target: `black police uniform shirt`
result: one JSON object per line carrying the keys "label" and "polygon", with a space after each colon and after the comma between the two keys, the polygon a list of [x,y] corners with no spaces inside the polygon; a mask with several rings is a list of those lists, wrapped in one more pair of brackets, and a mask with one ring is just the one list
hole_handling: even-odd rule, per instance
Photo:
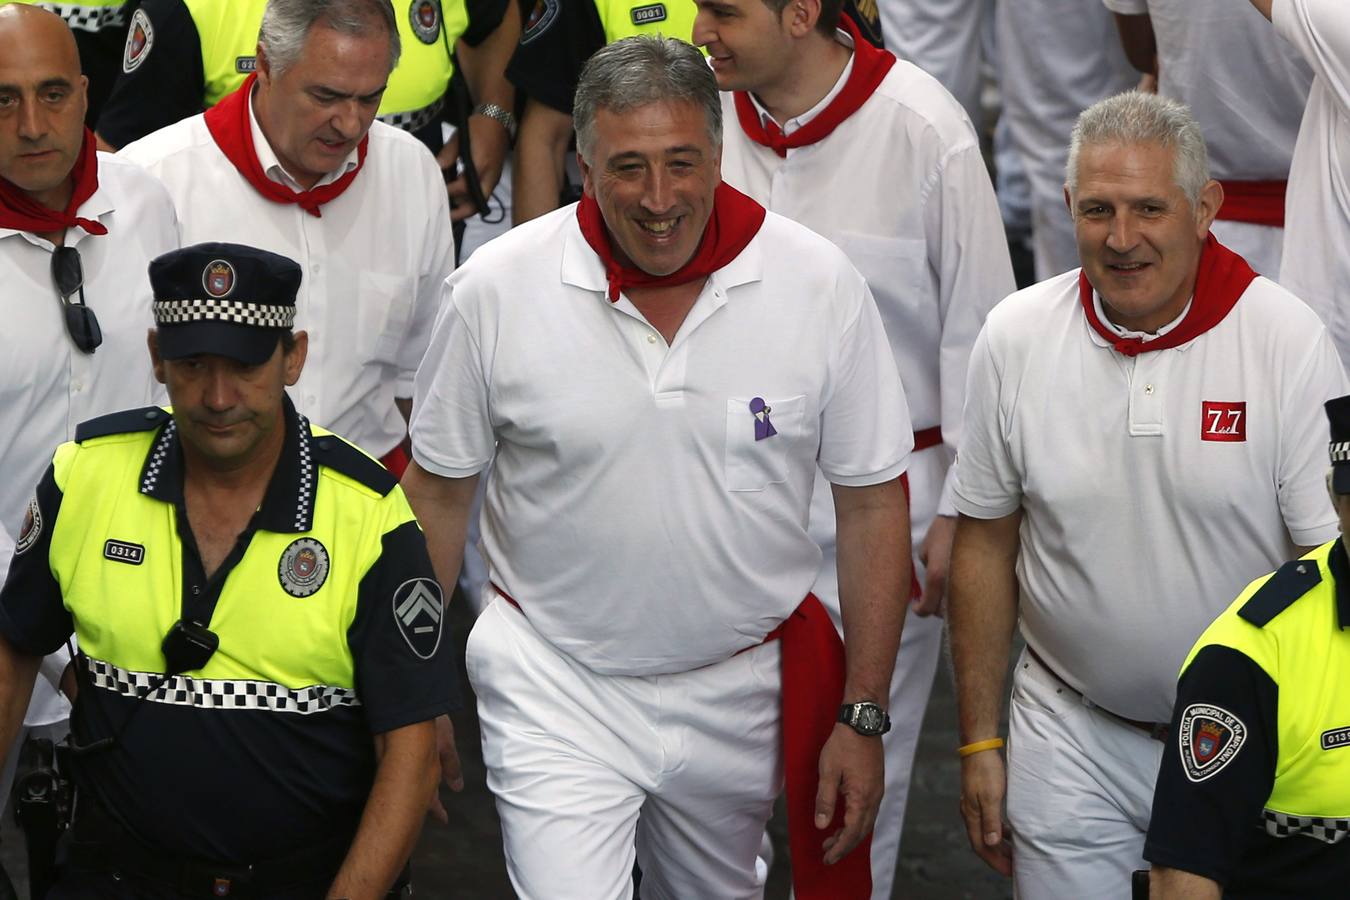
{"label": "black police uniform shirt", "polygon": [[[1263,810],[1274,785],[1278,752],[1278,686],[1258,664],[1244,654],[1227,646],[1207,645],[1199,651],[1180,679],[1168,745],[1163,757],[1143,857],[1151,863],[1196,874],[1221,884],[1225,900],[1306,900],[1350,896],[1350,838],[1331,843],[1301,834],[1278,836],[1269,833]],[[1187,765],[1178,738],[1186,711],[1196,705],[1218,708],[1242,723],[1243,735],[1239,748],[1226,762],[1216,757],[1217,770],[1197,781],[1187,777]],[[1335,580],[1340,621],[1350,627],[1350,565],[1339,540],[1328,559]],[[1215,752],[1222,754],[1232,732],[1219,729]],[[1350,747],[1328,751],[1350,753]]]}
{"label": "black police uniform shirt", "polygon": [[[432,719],[459,706],[458,676],[444,632],[444,609],[421,532],[387,470],[340,438],[310,427],[286,398],[284,449],[259,509],[218,571],[207,578],[186,518],[181,447],[169,413],[154,407],[94,419],[77,430],[78,457],[61,470],[64,483],[84,492],[65,497],[57,481],[61,450],[39,485],[0,599],[0,632],[23,653],[46,655],[66,642],[79,618],[80,638],[90,659],[72,716],[73,735],[84,746],[113,736],[113,745],[78,756],[75,781],[137,838],[161,852],[238,863],[277,859],[303,849],[336,846],[338,863],[356,830],[377,770],[373,735]],[[164,683],[160,643],[179,614],[212,623],[221,645],[205,668]],[[248,672],[287,672],[285,684],[262,676],[218,678],[214,664]],[[110,443],[142,441],[119,452],[106,478],[98,467]],[[181,598],[158,594],[137,585],[181,582]],[[155,672],[113,657],[157,658]],[[351,675],[347,686],[321,677],[335,667]],[[358,582],[357,597],[321,588]],[[56,572],[76,587],[65,599]],[[103,479],[92,491],[82,487],[94,474]],[[76,596],[90,583],[108,588]],[[362,573],[355,559],[375,561]],[[238,571],[257,573],[246,584]],[[85,615],[94,603],[102,615]]]}
{"label": "black police uniform shirt", "polygon": [[[507,68],[507,78],[520,90],[540,103],[570,115],[577,83],[583,66],[592,54],[607,43],[605,30],[594,2],[590,0],[538,0],[524,22],[520,42]],[[882,46],[881,25],[874,0],[845,0],[844,9],[859,25],[860,31],[875,45]],[[693,0],[665,0],[665,2],[693,2]]]}
{"label": "black police uniform shirt", "polygon": [[[157,130],[202,112],[206,90],[201,40],[192,16],[183,0],[144,0],[139,8],[150,24],[148,43],[141,43],[138,60],[133,67],[119,55],[123,68],[98,119],[98,132],[112,147],[121,148]],[[510,0],[465,0],[470,24],[460,39],[471,46],[478,46],[500,23]],[[435,153],[442,145],[440,121],[414,133]]]}

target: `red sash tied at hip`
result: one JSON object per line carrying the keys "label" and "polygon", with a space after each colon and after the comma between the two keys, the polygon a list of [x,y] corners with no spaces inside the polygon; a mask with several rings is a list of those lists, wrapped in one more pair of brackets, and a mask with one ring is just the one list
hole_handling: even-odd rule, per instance
{"label": "red sash tied at hip", "polygon": [[1238,181],[1223,180],[1219,181],[1224,191],[1224,200],[1216,216],[1218,220],[1243,222],[1259,225],[1283,228],[1285,223],[1285,203],[1287,184],[1286,180]]}

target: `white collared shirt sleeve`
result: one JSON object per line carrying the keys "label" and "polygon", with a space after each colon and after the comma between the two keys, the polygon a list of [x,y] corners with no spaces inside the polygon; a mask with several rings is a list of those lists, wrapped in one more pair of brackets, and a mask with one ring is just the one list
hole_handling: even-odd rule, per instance
{"label": "white collared shirt sleeve", "polygon": [[495,443],[489,409],[488,387],[492,360],[481,351],[481,335],[477,330],[482,310],[468,306],[454,293],[464,280],[457,275],[445,281],[440,313],[431,332],[429,346],[416,375],[413,394],[413,412],[410,425],[413,457],[421,467],[436,475],[455,478],[469,477],[481,472],[492,459]]}
{"label": "white collared shirt sleeve", "polygon": [[1002,404],[1002,372],[994,351],[989,325],[985,325],[978,338],[971,355],[962,433],[962,443],[956,466],[955,507],[961,514],[980,519],[994,519],[1010,515],[1018,509],[1022,500],[1022,479],[1012,456]]}
{"label": "white collared shirt sleeve", "polygon": [[1312,68],[1318,78],[1322,79],[1339,100],[1344,110],[1350,113],[1350,11],[1343,0],[1275,0],[1272,6],[1272,22],[1278,33],[1295,46]]}
{"label": "white collared shirt sleeve", "polygon": [[1125,15],[1139,15],[1149,13],[1148,0],[1102,0],[1104,6],[1109,10],[1115,13]]}
{"label": "white collared shirt sleeve", "polygon": [[817,462],[829,482],[843,486],[863,486],[881,483],[898,477],[905,471],[913,445],[913,429],[904,392],[875,302],[861,275],[849,265],[843,265],[838,294],[862,293],[857,315],[844,330],[830,364],[830,380],[821,414],[821,444]]}
{"label": "white collared shirt sleeve", "polygon": [[[398,378],[394,396],[401,398],[412,397],[415,374],[426,352],[441,303],[446,280],[455,269],[454,245],[447,194],[441,189],[431,204],[432,211],[420,257],[422,262],[417,276],[413,307],[398,355]],[[437,185],[441,179],[433,157],[428,154],[421,161],[428,172],[420,181]]]}
{"label": "white collared shirt sleeve", "polygon": [[1296,545],[1311,547],[1335,538],[1339,532],[1337,520],[1326,493],[1325,474],[1329,464],[1326,450],[1330,437],[1324,402],[1350,393],[1350,385],[1329,335],[1323,327],[1313,346],[1306,355],[1298,375],[1288,380],[1283,402],[1277,493],[1280,510],[1291,538]]}

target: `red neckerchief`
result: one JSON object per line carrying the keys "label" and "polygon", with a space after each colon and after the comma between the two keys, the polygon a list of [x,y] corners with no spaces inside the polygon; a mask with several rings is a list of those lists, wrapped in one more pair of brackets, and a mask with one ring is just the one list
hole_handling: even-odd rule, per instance
{"label": "red neckerchief", "polygon": [[1230,312],[1256,275],[1244,259],[1218,242],[1211,233],[1207,237],[1200,259],[1192,302],[1184,319],[1169,332],[1146,342],[1138,337],[1121,337],[1098,318],[1093,298],[1094,290],[1085,273],[1080,271],[1079,286],[1080,301],[1089,325],[1121,354],[1132,357],[1140,353],[1173,348],[1188,342],[1218,325]]}
{"label": "red neckerchief", "polygon": [[684,284],[705,278],[734,260],[756,235],[767,213],[760,204],[723,182],[716,187],[713,209],[698,248],[689,261],[675,272],[662,276],[655,276],[633,267],[623,265],[614,258],[610,238],[597,202],[589,195],[584,194],[577,208],[578,223],[587,242],[604,263],[608,285],[608,300],[616,302],[620,292],[629,287],[672,286]]}
{"label": "red neckerchief", "polygon": [[854,22],[846,15],[840,15],[840,26],[852,37],[854,45],[853,68],[842,90],[820,114],[790,136],[784,138],[776,123],[763,121],[749,94],[743,91],[735,92],[734,99],[738,119],[745,134],[756,143],[771,148],[779,157],[785,157],[788,149],[813,144],[825,138],[869,99],[896,61],[896,57],[889,52],[875,47],[862,36]]}
{"label": "red neckerchief", "polygon": [[208,129],[220,150],[257,192],[269,201],[282,204],[296,204],[315,217],[321,217],[320,207],[343,193],[350,185],[365,164],[369,138],[367,134],[359,143],[357,166],[332,182],[307,191],[297,192],[268,178],[259,163],[253,139],[249,110],[251,93],[257,77],[255,72],[234,92],[205,112],[204,119]]}
{"label": "red neckerchief", "polygon": [[0,227],[38,234],[54,232],[77,226],[92,235],[107,235],[107,228],[96,220],[75,216],[76,211],[98,190],[98,165],[94,133],[86,127],[80,152],[70,173],[73,183],[73,190],[69,203],[64,211],[50,209],[34,201],[30,196],[8,180],[0,178]]}

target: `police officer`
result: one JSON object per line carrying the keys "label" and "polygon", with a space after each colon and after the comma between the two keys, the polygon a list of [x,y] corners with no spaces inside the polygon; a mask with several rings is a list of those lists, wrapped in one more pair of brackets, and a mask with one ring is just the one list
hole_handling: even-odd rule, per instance
{"label": "police officer", "polygon": [[1163,755],[1144,855],[1153,864],[1150,897],[1165,900],[1339,896],[1350,879],[1350,674],[1350,564],[1344,540],[1350,525],[1350,395],[1325,403],[1330,425],[1332,470],[1328,481],[1342,536],[1249,585],[1200,637],[1182,668],[1169,741],[1173,746]]}
{"label": "police officer", "polygon": [[437,777],[433,719],[456,703],[457,679],[442,640],[442,597],[418,526],[394,478],[367,455],[299,415],[286,394],[304,366],[308,336],[291,330],[301,269],[284,257],[234,244],[201,244],[163,255],[150,264],[156,326],[148,338],[153,369],[173,402],[173,413],[153,406],[91,420],[58,449],[31,502],[0,601],[0,745],[6,746],[19,722],[39,659],[77,633],[81,650],[69,761],[78,790],[69,869],[50,896],[54,899],[176,900],[193,896],[376,900],[389,892],[410,854]]}

